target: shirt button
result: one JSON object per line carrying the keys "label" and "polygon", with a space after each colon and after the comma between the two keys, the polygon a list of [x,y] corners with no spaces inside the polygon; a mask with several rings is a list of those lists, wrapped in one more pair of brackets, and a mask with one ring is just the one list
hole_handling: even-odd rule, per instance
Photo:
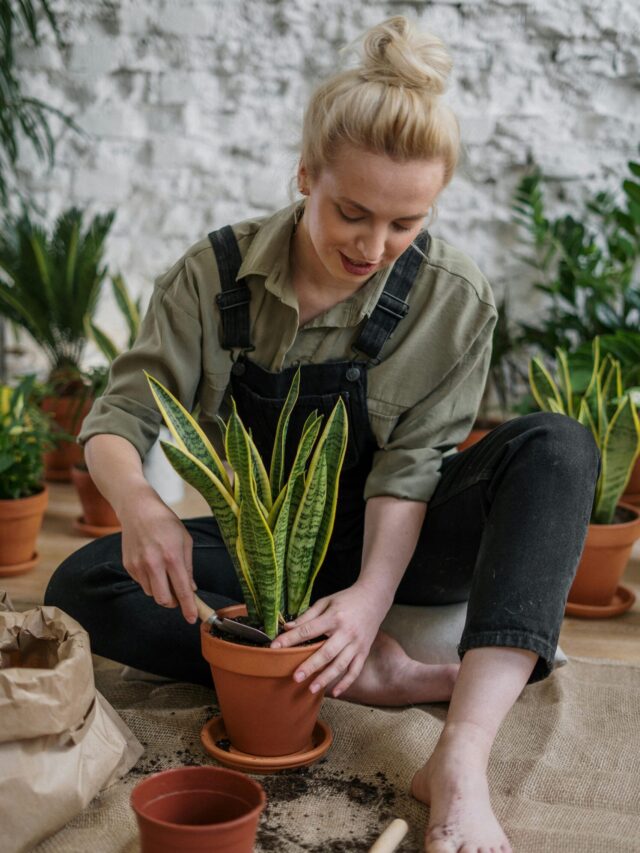
{"label": "shirt button", "polygon": [[246,367],[243,363],[235,362],[231,368],[231,372],[235,375],[239,376],[245,374]]}
{"label": "shirt button", "polygon": [[345,375],[346,375],[347,380],[354,382],[360,378],[360,369],[352,366],[348,368]]}

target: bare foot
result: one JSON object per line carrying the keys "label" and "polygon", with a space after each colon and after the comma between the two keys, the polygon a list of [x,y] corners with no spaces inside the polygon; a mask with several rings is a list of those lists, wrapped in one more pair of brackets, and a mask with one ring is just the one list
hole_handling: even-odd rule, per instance
{"label": "bare foot", "polygon": [[[438,701],[449,701],[460,665],[432,665],[424,664],[409,658],[398,642],[386,633],[379,631],[362,670],[357,679],[339,698],[364,704],[390,706],[398,706]],[[331,696],[332,684],[326,693]]]}
{"label": "bare foot", "polygon": [[490,802],[486,770],[490,747],[489,738],[479,727],[469,723],[457,723],[444,731],[432,755],[425,766],[416,772],[410,788],[413,796],[430,806],[430,818],[425,839],[425,853],[512,853],[512,848],[493,812]]}

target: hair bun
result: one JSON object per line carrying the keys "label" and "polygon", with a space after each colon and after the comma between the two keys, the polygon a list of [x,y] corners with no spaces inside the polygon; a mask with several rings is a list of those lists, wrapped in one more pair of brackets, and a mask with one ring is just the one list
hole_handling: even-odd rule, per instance
{"label": "hair bun", "polygon": [[443,42],[437,37],[431,34],[417,31],[404,16],[395,16],[368,30],[362,37],[362,65],[359,71],[361,78],[370,81],[419,89],[435,95],[443,93],[446,88],[448,76],[452,67],[452,60]]}

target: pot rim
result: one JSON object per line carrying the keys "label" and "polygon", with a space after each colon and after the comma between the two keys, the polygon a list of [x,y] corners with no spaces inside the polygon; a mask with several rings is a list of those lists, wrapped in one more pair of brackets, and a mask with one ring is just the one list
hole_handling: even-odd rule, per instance
{"label": "pot rim", "polygon": [[[166,828],[198,835],[210,833],[212,828],[217,826],[232,829],[253,821],[264,810],[267,801],[264,789],[260,783],[250,777],[246,773],[226,768],[209,765],[201,765],[197,767],[187,766],[172,768],[155,773],[137,783],[130,794],[129,803],[135,814],[144,820],[160,828]],[[218,771],[223,775],[231,774],[256,787],[259,795],[259,803],[253,807],[246,813],[237,818],[216,823],[199,825],[190,825],[175,823],[150,816],[141,807],[134,805],[134,797],[146,784],[156,780],[160,775],[166,778],[175,775],[192,775],[196,778],[193,789],[174,789],[153,799],[159,799],[164,796],[169,796],[190,791],[203,791],[202,783],[197,783],[197,776],[202,775],[201,770],[212,771]]]}
{"label": "pot rim", "polygon": [[634,525],[640,524],[640,507],[626,502],[627,501],[619,501],[616,506],[616,508],[620,507],[631,512],[634,516],[634,518],[625,522],[613,522],[608,524],[604,524],[589,522],[589,526],[598,529],[626,529]]}
{"label": "pot rim", "polygon": [[43,483],[41,488],[36,492],[34,494],[25,496],[18,498],[4,498],[0,499],[0,507],[4,505],[14,505],[18,502],[23,501],[23,502],[30,501],[36,502],[48,494],[48,489],[47,485]]}
{"label": "pot rim", "polygon": [[[202,633],[212,642],[219,643],[230,646],[235,649],[258,654],[274,654],[288,655],[299,654],[302,649],[309,652],[314,652],[323,645],[326,640],[318,640],[312,643],[282,648],[272,648],[269,646],[255,646],[240,642],[237,642],[232,639],[224,639],[211,633],[209,626],[205,623],[201,623],[200,628]],[[219,614],[223,611],[217,611]]]}

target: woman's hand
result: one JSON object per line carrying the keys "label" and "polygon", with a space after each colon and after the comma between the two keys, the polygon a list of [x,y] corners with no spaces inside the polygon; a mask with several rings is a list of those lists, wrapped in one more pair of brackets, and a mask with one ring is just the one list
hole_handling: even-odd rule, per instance
{"label": "woman's hand", "polygon": [[382,621],[392,603],[362,581],[357,581],[353,586],[318,600],[297,619],[287,624],[287,632],[279,636],[270,644],[272,648],[290,647],[325,634],[328,638],[319,649],[294,673],[294,680],[301,682],[318,672],[309,688],[314,694],[340,678],[330,693],[334,698],[345,691],[359,676]]}
{"label": "woman's hand", "polygon": [[193,580],[192,557],[192,539],[178,517],[153,493],[155,497],[148,494],[127,511],[122,513],[122,547],[124,567],[131,577],[138,582],[146,594],[153,597],[158,604],[165,607],[180,607],[183,615],[190,624],[196,623],[197,613],[193,593],[197,589]]}

